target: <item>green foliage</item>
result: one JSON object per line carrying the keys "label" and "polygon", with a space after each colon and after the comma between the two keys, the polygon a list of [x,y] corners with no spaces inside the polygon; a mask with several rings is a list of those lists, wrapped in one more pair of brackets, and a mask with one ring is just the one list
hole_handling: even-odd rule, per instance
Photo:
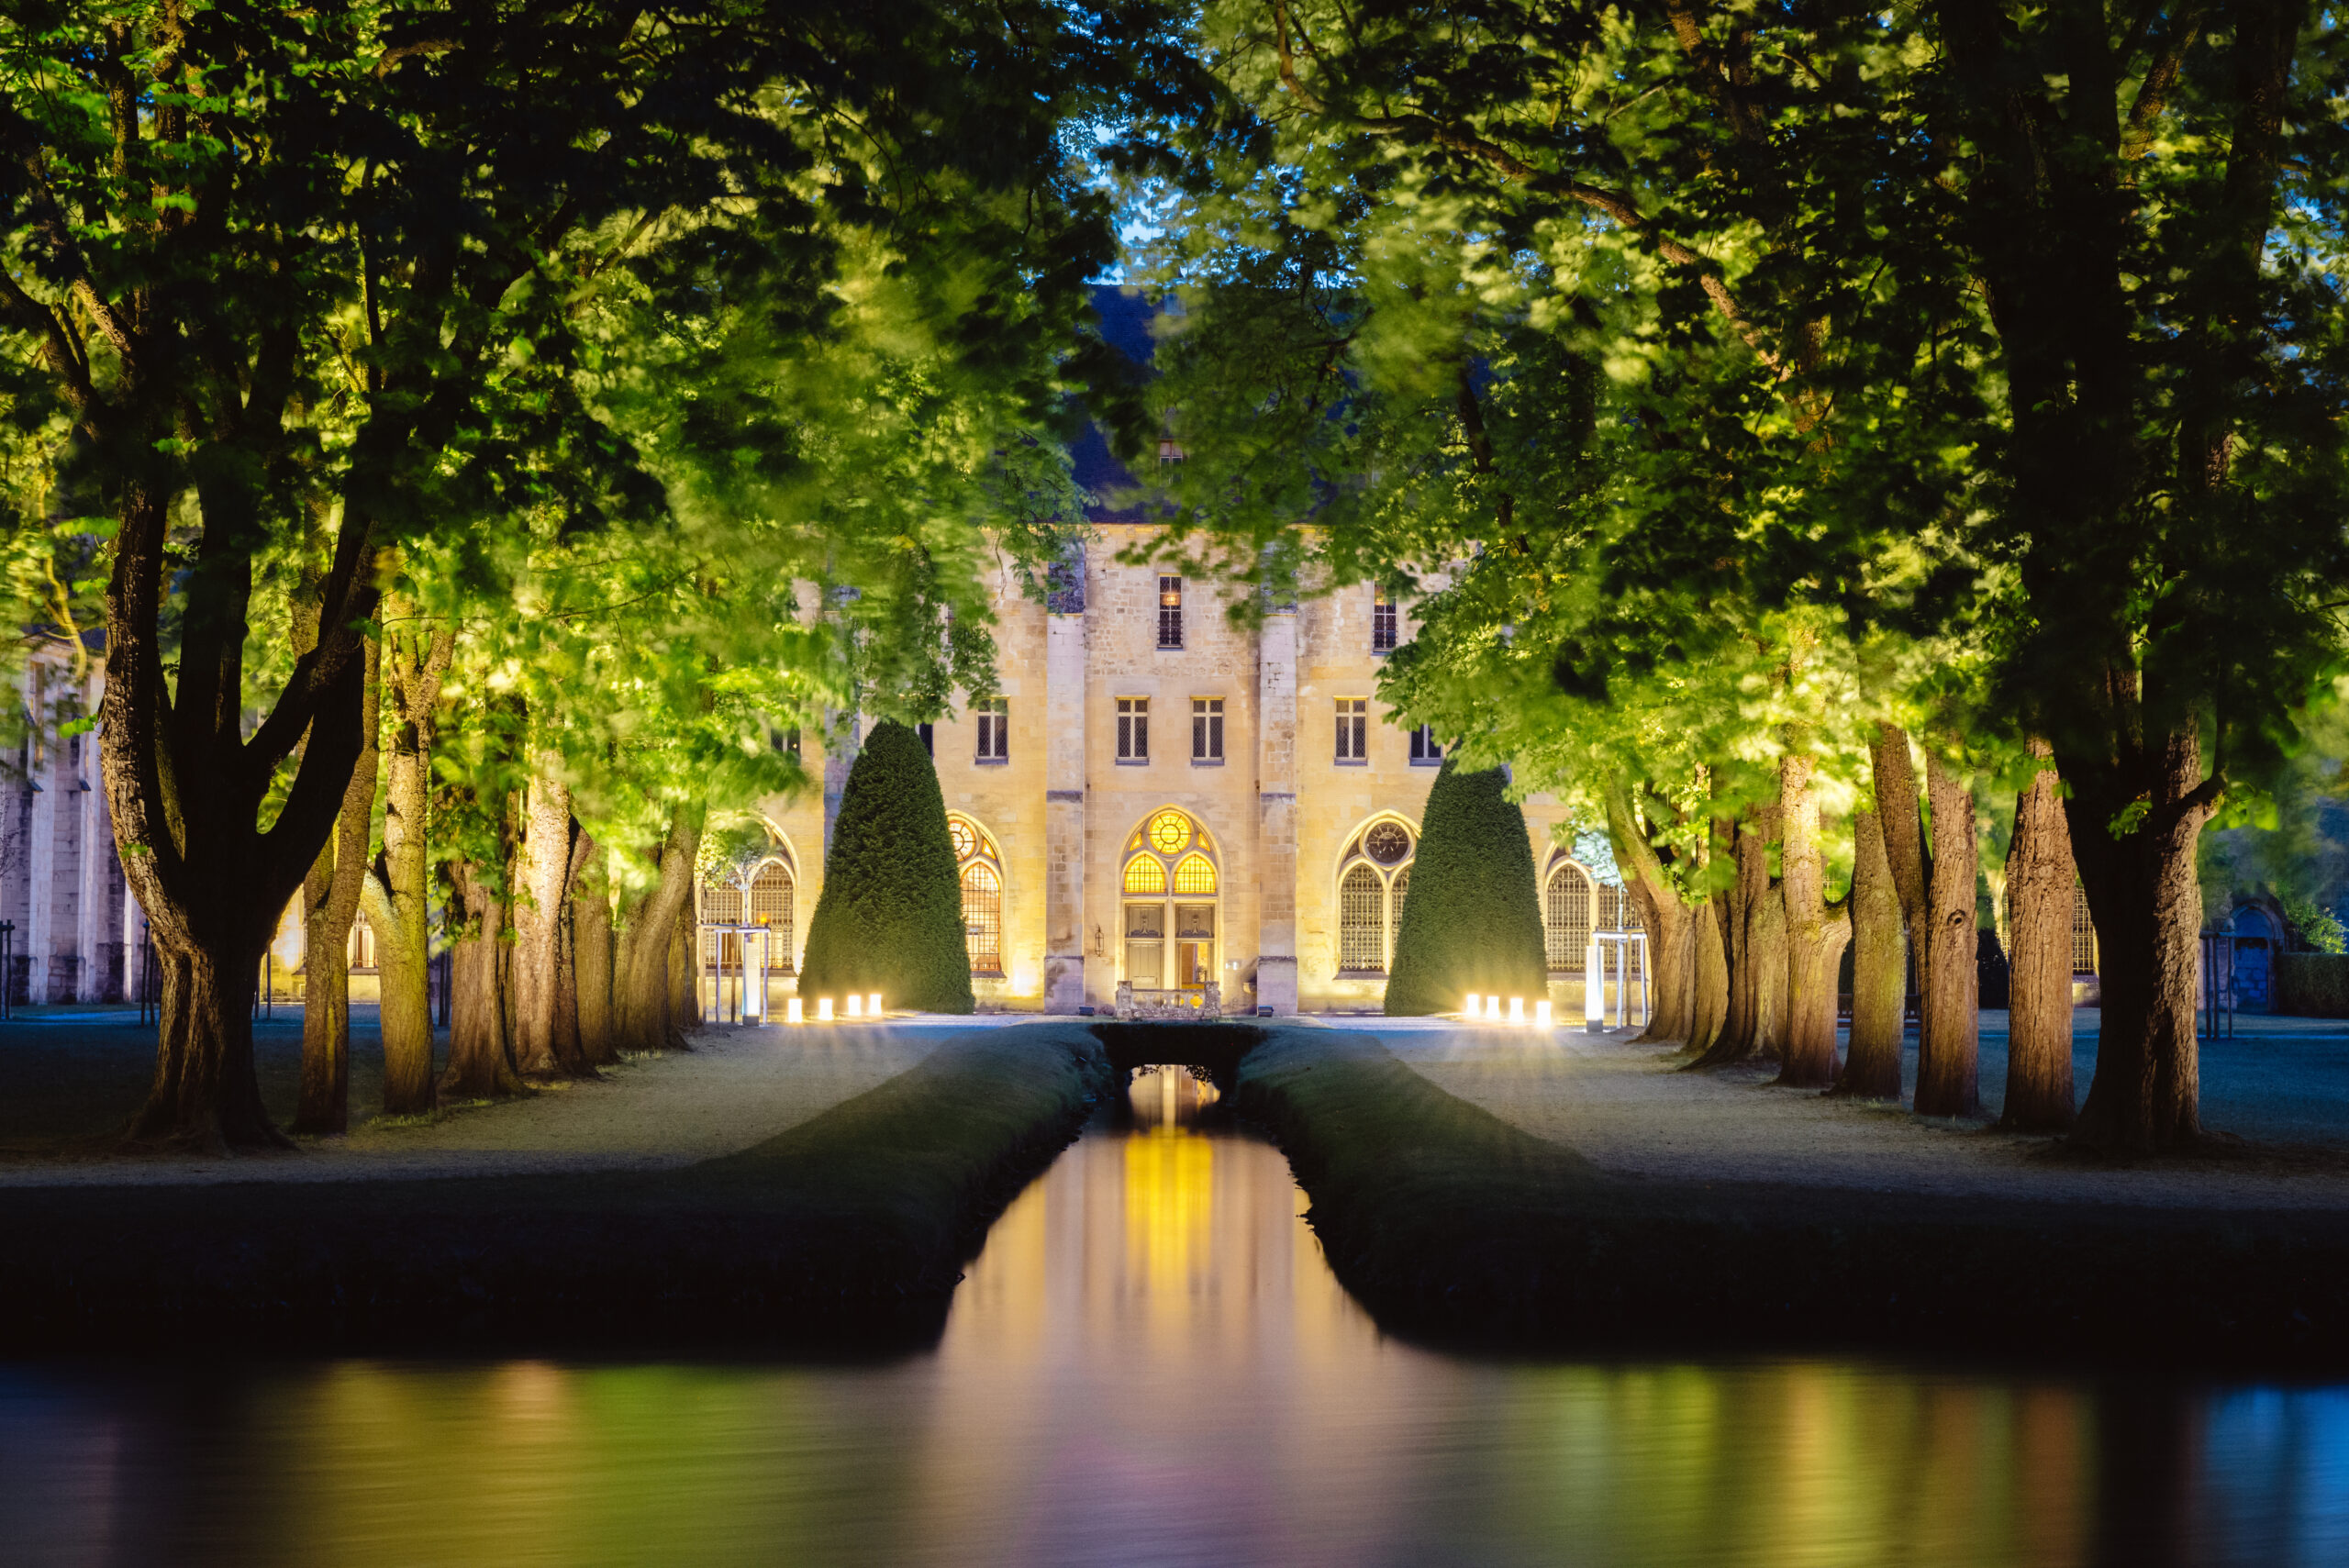
{"label": "green foliage", "polygon": [[956,862],[934,766],[913,729],[886,718],[874,727],[850,772],[827,858],[823,888],[809,927],[799,985],[803,995],[880,991],[887,1006],[964,1014],[974,1010]]}
{"label": "green foliage", "polygon": [[1463,773],[1447,758],[1430,793],[1386,994],[1386,1012],[1392,1016],[1419,1016],[1456,1011],[1467,991],[1523,996],[1530,1003],[1547,994],[1546,957],[1531,849],[1522,811],[1508,798],[1506,778],[1499,768]]}
{"label": "green foliage", "polygon": [[2305,898],[2288,897],[2282,900],[2284,911],[2295,933],[2319,953],[2338,955],[2349,951],[2349,931],[2333,911]]}
{"label": "green foliage", "polygon": [[2349,1018],[2349,957],[2334,951],[2309,953],[2282,952],[2275,957],[2276,1008],[2279,1013],[2303,1017]]}

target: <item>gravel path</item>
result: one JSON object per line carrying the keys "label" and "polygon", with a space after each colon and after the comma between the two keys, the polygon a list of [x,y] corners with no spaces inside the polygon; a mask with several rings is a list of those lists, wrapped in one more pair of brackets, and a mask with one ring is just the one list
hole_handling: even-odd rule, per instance
{"label": "gravel path", "polygon": [[[1609,1172],[1638,1179],[1787,1184],[1968,1195],[2172,1206],[2349,1207],[2349,1033],[2338,1020],[2244,1020],[2236,1041],[2217,1042],[2204,1052],[2205,1124],[2261,1142],[2236,1156],[2127,1169],[2087,1167],[2054,1156],[2052,1140],[1996,1133],[1980,1125],[1921,1121],[1903,1110],[1826,1099],[1814,1092],[1769,1087],[1769,1068],[1686,1073],[1674,1050],[1629,1043],[1628,1031],[1596,1036],[1561,1028],[1546,1041],[1524,1030],[1460,1029],[1443,1021],[1366,1018],[1313,1020],[1373,1035],[1429,1080],[1537,1136],[1569,1145]],[[1985,1014],[1982,1083],[1993,1112],[2004,1074],[2004,1014]],[[2083,1094],[2094,1062],[2090,1032],[2076,1076]]]}
{"label": "gravel path", "polygon": [[[911,1067],[946,1040],[971,1029],[1029,1020],[991,1017],[803,1029],[709,1028],[694,1036],[694,1051],[636,1061],[608,1072],[604,1080],[549,1090],[518,1101],[455,1109],[421,1125],[362,1124],[346,1136],[303,1140],[300,1152],[227,1158],[93,1156],[70,1158],[0,1154],[0,1187],[35,1187],[94,1184],[376,1180],[671,1168],[736,1151],[775,1135]],[[42,1064],[52,1095],[63,1040],[51,1040]]]}

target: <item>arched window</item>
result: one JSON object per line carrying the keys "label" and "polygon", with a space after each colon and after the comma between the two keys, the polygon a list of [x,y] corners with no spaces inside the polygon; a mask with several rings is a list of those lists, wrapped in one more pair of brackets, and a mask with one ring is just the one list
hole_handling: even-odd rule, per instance
{"label": "arched window", "polygon": [[1416,850],[1416,832],[1407,823],[1392,817],[1377,819],[1349,843],[1341,857],[1338,888],[1338,970],[1342,974],[1368,975],[1387,973],[1393,962],[1394,946]]}
{"label": "arched window", "polygon": [[1642,931],[1643,925],[1638,904],[1630,895],[1627,887],[1615,884],[1602,884],[1596,890],[1599,930]]}
{"label": "arched window", "polygon": [[1207,830],[1185,810],[1170,806],[1152,813],[1130,837],[1119,877],[1124,940],[1121,977],[1139,990],[1203,990],[1219,973],[1218,896],[1221,884],[1215,846]]}
{"label": "arched window", "polygon": [[949,814],[950,838],[957,856],[963,915],[970,970],[974,978],[996,978],[1004,974],[1001,858],[990,837],[974,821],[958,814]]}
{"label": "arched window", "polygon": [[770,861],[760,868],[749,890],[750,923],[770,929],[768,962],[773,971],[783,973],[792,973],[796,967],[795,922],[795,881],[789,867],[778,861]]}
{"label": "arched window", "polygon": [[2073,973],[2076,975],[2092,975],[2099,973],[2097,937],[2084,889],[2076,884],[2072,927]]}
{"label": "arched window", "polygon": [[1561,861],[1552,871],[1545,888],[1544,908],[1547,967],[1553,972],[1580,973],[1585,968],[1594,913],[1594,885],[1586,871],[1573,861]]}

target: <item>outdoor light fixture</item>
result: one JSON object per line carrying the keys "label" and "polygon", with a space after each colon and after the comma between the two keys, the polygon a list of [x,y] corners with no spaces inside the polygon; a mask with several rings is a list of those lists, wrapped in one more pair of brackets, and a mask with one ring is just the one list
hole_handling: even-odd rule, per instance
{"label": "outdoor light fixture", "polygon": [[850,1018],[858,1018],[862,1016],[863,1008],[863,998],[861,995],[852,993],[846,997],[846,1015]]}
{"label": "outdoor light fixture", "polygon": [[1524,1001],[1523,997],[1511,997],[1509,1001],[1508,1020],[1513,1025],[1523,1025],[1526,1019]]}
{"label": "outdoor light fixture", "polygon": [[870,1017],[878,1018],[883,1016],[882,995],[876,992],[869,994],[866,1004],[867,1012]]}
{"label": "outdoor light fixture", "polygon": [[821,997],[818,1003],[819,1021],[832,1021],[834,1015],[832,999],[829,997]]}
{"label": "outdoor light fixture", "polygon": [[1537,1000],[1535,1010],[1535,1028],[1548,1029],[1553,1026],[1553,1003],[1547,999]]}
{"label": "outdoor light fixture", "polygon": [[1485,1018],[1487,1021],[1497,1022],[1502,1018],[1501,999],[1497,993],[1485,997]]}
{"label": "outdoor light fixture", "polygon": [[795,996],[786,999],[786,1022],[796,1026],[804,1022],[804,1005],[801,998]]}
{"label": "outdoor light fixture", "polygon": [[1479,1016],[1479,994],[1473,992],[1466,994],[1466,1002],[1463,1017],[1468,1020],[1473,1021]]}

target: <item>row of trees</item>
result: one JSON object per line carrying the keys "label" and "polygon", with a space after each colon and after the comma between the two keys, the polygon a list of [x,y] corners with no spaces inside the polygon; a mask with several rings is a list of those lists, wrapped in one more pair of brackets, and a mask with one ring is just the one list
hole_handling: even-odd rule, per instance
{"label": "row of trees", "polygon": [[[2044,1126],[2071,1114],[2055,956],[2076,866],[2101,940],[2103,1030],[2076,1138],[2109,1151],[2166,1150],[2198,1136],[2196,844],[2217,813],[2252,815],[2340,669],[2349,565],[2343,506],[2340,55],[2328,22],[2295,3],[2005,6],[1943,0],[1920,7],[1490,5],[1212,0],[1199,34],[1225,112],[1161,128],[1183,155],[1131,171],[1179,316],[1152,398],[1191,457],[1174,479],[1193,551],[1260,577],[1317,568],[1427,592],[1423,632],[1387,669],[1386,695],[1534,787],[1564,790],[1609,828],[1669,975],[1665,1025],[1719,1061],[1774,1046],[1789,1081],[1894,1093],[1902,932],[1926,993],[1919,1109],[1971,1110],[1977,808],[2018,800],[2006,869],[2018,950],[2018,1053],[2034,1064],[2009,1117]],[[1854,1060],[1834,1062],[1834,969],[1846,942],[1856,950]]]}
{"label": "row of trees", "polygon": [[[1172,98],[1192,73],[1146,7],[941,5],[355,6],[30,3],[0,17],[0,315],[11,574],[26,618],[105,630],[100,764],[127,878],[150,919],[164,977],[158,1077],[133,1137],[240,1146],[277,1140],[254,1086],[250,1018],[259,959],[287,901],[300,895],[313,951],[335,951],[363,908],[382,955],[387,1108],[408,1112],[674,1039],[692,881],[708,803],[797,784],[790,736],[859,707],[926,717],[953,687],[987,693],[983,576],[1003,560],[1042,562],[1073,507],[1058,425],[1068,394],[1108,361],[1082,332],[1086,283],[1112,255],[1111,213],[1069,128]],[[342,1121],[348,1013],[318,964],[299,1126]],[[436,1086],[425,1000],[426,910],[438,905],[458,936],[452,1061]]]}

